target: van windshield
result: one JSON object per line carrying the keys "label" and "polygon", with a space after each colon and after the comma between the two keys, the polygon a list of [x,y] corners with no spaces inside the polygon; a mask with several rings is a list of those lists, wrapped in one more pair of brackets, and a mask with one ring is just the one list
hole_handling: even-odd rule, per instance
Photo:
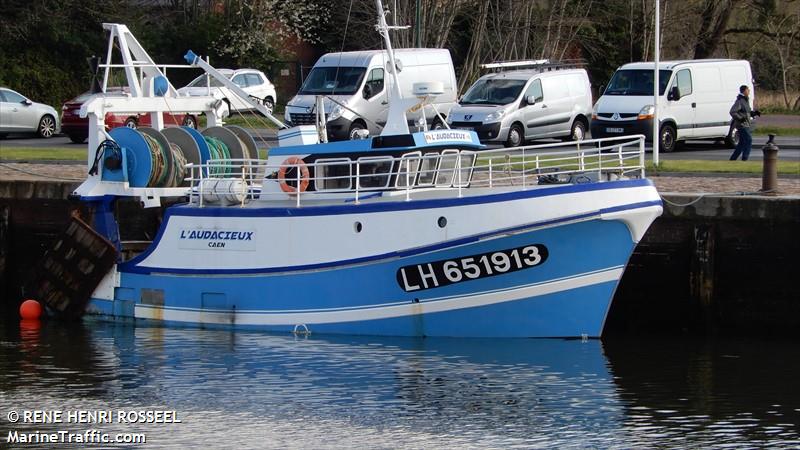
{"label": "van windshield", "polygon": [[492,105],[504,105],[515,101],[519,96],[527,80],[496,79],[488,78],[479,80],[469,89],[460,102],[461,105],[473,104]]}
{"label": "van windshield", "polygon": [[[624,70],[617,70],[611,80],[603,95],[629,95],[634,96],[649,95],[653,95],[653,70],[643,69],[628,69]],[[659,95],[663,95],[672,73],[672,70],[659,70]]]}
{"label": "van windshield", "polygon": [[362,67],[314,67],[311,71],[300,89],[299,94],[312,95],[318,94],[345,95],[353,94],[358,91],[367,68]]}

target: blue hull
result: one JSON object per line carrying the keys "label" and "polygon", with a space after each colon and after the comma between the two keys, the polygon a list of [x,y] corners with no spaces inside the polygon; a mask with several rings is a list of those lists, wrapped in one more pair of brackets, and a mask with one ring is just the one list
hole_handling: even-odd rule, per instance
{"label": "blue hull", "polygon": [[[550,228],[523,230],[513,235],[500,235],[469,244],[457,245],[410,256],[312,270],[239,276],[226,274],[170,274],[121,272],[120,287],[116,288],[114,301],[92,299],[88,312],[115,320],[133,319],[170,325],[252,329],[286,332],[298,329],[321,333],[404,336],[541,337],[599,336],[615,289],[634,246],[629,229],[620,221],[589,220]],[[424,288],[420,279],[402,282],[400,268],[426,267],[430,263],[534,245],[547,248],[547,258],[539,264],[519,270],[462,280],[455,283]]]}

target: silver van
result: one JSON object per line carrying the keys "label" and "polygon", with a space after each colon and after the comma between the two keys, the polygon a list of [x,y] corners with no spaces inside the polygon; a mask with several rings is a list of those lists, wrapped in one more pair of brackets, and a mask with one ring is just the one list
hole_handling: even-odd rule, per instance
{"label": "silver van", "polygon": [[513,70],[484,75],[474,83],[460,100],[459,105],[451,109],[448,122],[452,128],[475,130],[482,142],[491,143],[501,143],[511,147],[523,145],[526,140],[545,138],[561,138],[565,140],[583,140],[589,128],[592,106],[592,100],[588,75],[584,69],[549,69],[545,65],[538,69]]}
{"label": "silver van", "polygon": [[[388,56],[384,50],[370,50],[326,54],[317,61],[305,80],[298,94],[288,102],[285,111],[285,121],[292,126],[315,124],[316,96],[323,95],[328,98],[324,101],[327,123],[328,139],[335,140],[356,138],[361,130],[368,130],[370,135],[378,135],[386,121],[388,112],[388,93],[394,78],[387,72]],[[413,85],[422,82],[442,82],[443,91],[424,106],[424,113],[428,126],[435,129],[444,127],[436,111],[445,117],[456,102],[457,83],[450,53],[447,49],[395,49],[395,57],[399,68],[398,77],[403,98],[414,98]],[[409,125],[415,125],[422,117],[423,110],[409,114]]]}

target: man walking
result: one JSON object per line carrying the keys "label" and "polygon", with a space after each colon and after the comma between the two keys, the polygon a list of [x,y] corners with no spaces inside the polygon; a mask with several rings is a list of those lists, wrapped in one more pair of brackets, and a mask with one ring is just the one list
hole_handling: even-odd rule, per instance
{"label": "man walking", "polygon": [[749,86],[741,85],[739,91],[739,95],[730,110],[730,114],[733,120],[733,126],[736,130],[738,134],[738,142],[734,151],[730,158],[732,161],[737,159],[741,154],[743,162],[748,160],[751,150],[752,143],[751,124],[751,118],[760,116],[760,111],[751,110],[749,99],[750,91]]}

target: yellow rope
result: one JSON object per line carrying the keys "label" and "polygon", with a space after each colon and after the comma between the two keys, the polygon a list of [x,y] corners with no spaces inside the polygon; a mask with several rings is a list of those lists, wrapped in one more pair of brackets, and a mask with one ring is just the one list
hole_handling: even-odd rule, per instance
{"label": "yellow rope", "polygon": [[148,187],[163,187],[165,186],[169,176],[171,167],[167,167],[165,150],[156,139],[144,133],[140,133],[147,143],[151,152],[152,160],[150,175],[148,183]]}

